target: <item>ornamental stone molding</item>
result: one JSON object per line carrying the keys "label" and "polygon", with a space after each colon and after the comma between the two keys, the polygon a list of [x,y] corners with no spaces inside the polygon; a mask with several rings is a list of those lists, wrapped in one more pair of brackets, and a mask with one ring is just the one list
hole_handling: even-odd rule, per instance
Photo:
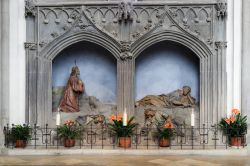
{"label": "ornamental stone molding", "polygon": [[227,42],[221,41],[217,41],[215,42],[216,50],[220,49],[224,49],[227,48]]}
{"label": "ornamental stone molding", "polygon": [[25,49],[34,50],[38,49],[37,48],[37,44],[35,43],[29,42],[28,42],[24,43],[24,45]]}
{"label": "ornamental stone molding", "polygon": [[25,12],[27,24],[27,41],[31,41],[25,44],[27,60],[26,62],[27,76],[27,101],[26,105],[27,115],[27,122],[43,125],[51,114],[52,100],[52,61],[62,50],[78,42],[85,41],[94,43],[108,50],[117,59],[117,105],[118,111],[122,111],[125,107],[130,110],[129,115],[134,115],[134,87],[135,61],[138,56],[147,48],[162,41],[170,41],[181,44],[194,52],[200,60],[200,124],[217,123],[226,112],[226,89],[224,88],[226,84],[225,53],[224,49],[217,50],[220,48],[225,48],[226,42],[226,19],[217,19],[226,17],[227,7],[226,1],[208,0],[188,0],[164,1],[166,0],[155,1],[143,0],[135,2],[132,1],[128,3],[116,0],[112,1],[99,0],[74,0],[70,1],[62,0],[26,0]]}
{"label": "ornamental stone molding", "polygon": [[224,1],[221,0],[216,4],[217,16],[219,19],[220,17],[223,18],[227,15],[227,3]]}
{"label": "ornamental stone molding", "polygon": [[35,16],[36,14],[36,8],[34,3],[36,2],[33,0],[25,0],[25,17],[30,16]]}

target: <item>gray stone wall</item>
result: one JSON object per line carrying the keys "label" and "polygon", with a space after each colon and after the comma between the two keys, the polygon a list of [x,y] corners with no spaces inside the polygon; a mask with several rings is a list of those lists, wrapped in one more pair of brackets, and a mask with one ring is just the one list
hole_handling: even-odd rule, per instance
{"label": "gray stone wall", "polygon": [[[242,61],[242,110],[243,114],[248,115],[248,119],[249,127],[250,128],[250,73],[250,46],[250,28],[249,30],[250,24],[250,9],[249,11],[250,5],[250,1],[248,0],[243,0],[243,42]],[[248,142],[250,141],[249,139],[250,139],[248,135]],[[248,133],[250,133],[250,129],[249,131]]]}
{"label": "gray stone wall", "polygon": [[0,42],[0,53],[1,61],[0,59],[1,64],[0,65],[1,69],[0,90],[0,114],[1,112],[0,121],[0,127],[1,131],[0,138],[0,147],[3,147],[3,143],[4,138],[2,132],[3,127],[7,122],[8,124],[8,120],[9,114],[8,116],[9,110],[9,55],[9,6],[9,1],[7,0],[1,0],[0,3],[0,8],[1,22],[0,27],[1,25],[0,32],[1,39]]}

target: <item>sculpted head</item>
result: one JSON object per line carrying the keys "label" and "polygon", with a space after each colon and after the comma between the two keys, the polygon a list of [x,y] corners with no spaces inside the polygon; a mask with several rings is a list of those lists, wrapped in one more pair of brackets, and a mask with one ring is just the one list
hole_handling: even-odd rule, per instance
{"label": "sculpted head", "polygon": [[145,109],[144,113],[145,117],[145,119],[146,121],[150,121],[151,122],[155,116],[156,112],[157,111],[152,109],[148,108],[150,109]]}
{"label": "sculpted head", "polygon": [[186,96],[191,93],[191,88],[188,86],[183,86],[183,95]]}
{"label": "sculpted head", "polygon": [[73,66],[75,67],[72,67],[71,76],[79,76],[80,75],[80,71],[78,67],[77,66]]}

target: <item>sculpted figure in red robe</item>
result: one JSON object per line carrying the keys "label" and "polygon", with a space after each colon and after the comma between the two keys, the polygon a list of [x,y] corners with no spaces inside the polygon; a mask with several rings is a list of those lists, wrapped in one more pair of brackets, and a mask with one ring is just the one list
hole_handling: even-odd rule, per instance
{"label": "sculpted figure in red robe", "polygon": [[84,92],[84,84],[79,78],[80,72],[77,66],[76,66],[72,68],[72,71],[69,80],[68,80],[66,88],[65,87],[63,97],[59,105],[61,112],[77,112],[81,111],[79,109],[78,97],[80,93]]}

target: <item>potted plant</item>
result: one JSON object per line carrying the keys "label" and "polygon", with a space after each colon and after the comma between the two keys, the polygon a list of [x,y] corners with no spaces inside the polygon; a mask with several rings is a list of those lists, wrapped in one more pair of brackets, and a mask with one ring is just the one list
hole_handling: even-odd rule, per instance
{"label": "potted plant", "polygon": [[159,146],[162,147],[169,147],[170,145],[171,136],[172,138],[175,134],[175,131],[174,126],[172,122],[170,117],[166,118],[162,115],[160,120],[156,120],[156,129],[155,136],[158,140],[159,142]]}
{"label": "potted plant", "polygon": [[13,140],[15,143],[15,147],[18,148],[22,148],[26,147],[27,142],[31,137],[31,130],[32,130],[30,126],[23,124],[25,125],[15,125],[11,130],[11,136]]}
{"label": "potted plant", "polygon": [[242,116],[239,110],[237,109],[232,109],[232,113],[230,117],[221,119],[219,126],[223,132],[224,134],[228,136],[229,144],[232,146],[240,146],[244,144],[244,137],[247,132],[247,116]]}
{"label": "potted plant", "polygon": [[64,147],[74,147],[75,145],[75,139],[80,137],[81,132],[81,128],[73,121],[71,120],[67,120],[64,124],[64,125],[57,128],[57,133],[59,137],[59,138],[63,139],[64,143]]}
{"label": "potted plant", "polygon": [[134,117],[131,117],[128,121],[126,125],[123,124],[123,120],[121,116],[116,116],[114,115],[110,117],[112,122],[108,124],[109,127],[113,133],[115,133],[118,138],[118,143],[119,147],[127,148],[131,147],[131,136],[133,135],[134,131],[138,124],[134,122]]}

